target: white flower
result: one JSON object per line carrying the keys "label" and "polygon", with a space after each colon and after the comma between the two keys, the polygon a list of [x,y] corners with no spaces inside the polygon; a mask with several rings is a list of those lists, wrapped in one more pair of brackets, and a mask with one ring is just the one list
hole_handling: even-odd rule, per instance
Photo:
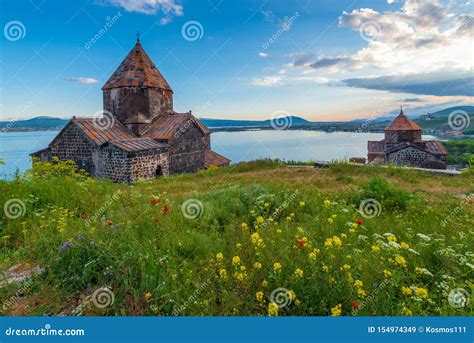
{"label": "white flower", "polygon": [[431,239],[432,238],[427,235],[421,233],[417,233],[417,236],[422,239],[426,241],[430,241]]}

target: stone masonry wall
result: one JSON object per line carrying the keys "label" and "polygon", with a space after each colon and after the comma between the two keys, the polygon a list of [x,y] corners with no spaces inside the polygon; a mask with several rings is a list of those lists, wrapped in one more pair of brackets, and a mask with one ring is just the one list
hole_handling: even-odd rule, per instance
{"label": "stone masonry wall", "polygon": [[57,157],[61,160],[71,160],[75,161],[79,168],[84,169],[93,176],[95,176],[96,168],[98,161],[98,151],[95,145],[86,138],[81,130],[73,124],[63,132],[61,137],[51,146],[51,157]]}
{"label": "stone masonry wall", "polygon": [[181,173],[189,173],[196,172],[204,168],[204,153],[208,146],[210,138],[203,134],[201,130],[193,124],[194,125],[189,126],[186,131],[182,132],[178,135],[173,136],[172,142],[170,142],[169,155],[169,171],[170,175]]}
{"label": "stone masonry wall", "polygon": [[127,157],[126,153],[115,147],[109,144],[100,149],[99,153],[99,157],[98,170],[96,177],[98,178],[107,179],[111,180],[115,182],[132,182],[131,170],[130,165],[130,161]]}
{"label": "stone masonry wall", "polygon": [[388,154],[387,158],[389,163],[392,163],[401,166],[422,167],[428,163],[426,162],[433,160],[437,160],[436,156],[433,155],[421,150],[411,147],[406,148],[402,149],[389,154]]}
{"label": "stone masonry wall", "polygon": [[[140,180],[152,179],[161,176],[169,176],[168,153],[161,151],[161,154],[159,150],[152,150],[150,151],[146,151],[130,154],[129,153],[131,176],[132,182]],[[157,171],[161,173],[161,175],[157,175]]]}

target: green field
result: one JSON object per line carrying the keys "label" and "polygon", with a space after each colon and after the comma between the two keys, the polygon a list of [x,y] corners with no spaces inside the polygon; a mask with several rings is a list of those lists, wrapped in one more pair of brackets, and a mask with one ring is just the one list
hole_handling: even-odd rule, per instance
{"label": "green field", "polygon": [[[258,161],[229,167],[128,185],[94,180],[74,173],[74,164],[40,163],[24,177],[0,182],[0,203],[4,209],[0,224],[0,270],[7,273],[0,285],[0,314],[7,315],[322,315],[472,315],[472,303],[467,303],[473,288],[473,198],[474,186],[472,174],[450,177],[394,168],[366,167],[335,164],[326,169],[292,168],[274,161]],[[37,275],[13,283],[12,278],[27,274],[35,267],[39,267]]]}

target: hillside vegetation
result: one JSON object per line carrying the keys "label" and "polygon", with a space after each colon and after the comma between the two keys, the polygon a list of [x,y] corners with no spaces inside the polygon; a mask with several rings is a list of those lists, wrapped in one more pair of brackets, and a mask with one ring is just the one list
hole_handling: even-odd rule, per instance
{"label": "hillside vegetation", "polygon": [[229,167],[128,185],[94,180],[76,172],[74,163],[39,163],[23,177],[0,183],[0,203],[4,209],[0,224],[0,271],[6,272],[0,288],[0,315],[223,315],[468,315],[472,313],[472,303],[466,304],[473,285],[473,177],[468,175],[454,177],[434,175],[396,168],[358,167],[337,163],[326,169],[289,167],[273,161],[258,161]]}

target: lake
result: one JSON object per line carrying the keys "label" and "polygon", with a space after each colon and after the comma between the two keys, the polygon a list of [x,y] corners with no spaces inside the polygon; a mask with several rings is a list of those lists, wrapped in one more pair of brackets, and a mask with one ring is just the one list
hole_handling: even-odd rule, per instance
{"label": "lake", "polygon": [[[264,158],[305,161],[314,160],[326,161],[347,159],[351,157],[367,157],[367,140],[383,140],[383,133],[373,133],[329,132],[315,131],[289,130],[281,131],[265,130],[261,131],[217,132],[212,134],[211,141],[213,150],[231,159],[233,163]],[[47,146],[53,138],[57,135],[58,131],[37,131],[35,132],[14,132],[0,133],[0,157],[4,159],[6,164],[0,166],[0,178],[11,178],[17,169],[21,174],[32,165],[29,154]],[[423,138],[434,139],[430,135]]]}

